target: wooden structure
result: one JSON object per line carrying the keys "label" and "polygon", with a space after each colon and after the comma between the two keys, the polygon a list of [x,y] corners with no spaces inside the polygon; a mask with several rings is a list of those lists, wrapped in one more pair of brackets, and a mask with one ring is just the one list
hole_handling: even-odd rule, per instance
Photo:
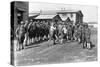
{"label": "wooden structure", "polygon": [[25,2],[17,1],[12,1],[14,2],[10,2],[12,3],[11,8],[11,12],[12,10],[11,14],[12,12],[11,17],[12,17],[11,22],[12,26],[15,26],[10,28],[14,28],[14,33],[15,31],[19,24],[20,25],[22,20],[24,22],[28,21],[28,15],[29,11],[28,13],[29,7],[29,2]]}

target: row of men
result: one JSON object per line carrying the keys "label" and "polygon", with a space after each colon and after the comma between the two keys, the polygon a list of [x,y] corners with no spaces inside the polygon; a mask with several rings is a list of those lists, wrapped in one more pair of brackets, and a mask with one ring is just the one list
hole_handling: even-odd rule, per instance
{"label": "row of men", "polygon": [[18,43],[18,50],[24,49],[25,47],[26,46],[36,42],[42,40],[48,39],[49,35],[48,37],[49,33],[49,24],[47,23],[42,23],[34,21],[33,23],[32,21],[28,23],[21,22],[21,23],[16,30],[15,35],[16,33],[16,37],[18,41],[17,45]]}
{"label": "row of men", "polygon": [[89,29],[87,24],[82,24],[84,23],[80,24],[74,25],[70,23],[66,24],[67,25],[63,24],[57,24],[51,23],[51,25],[47,24],[49,23],[43,23],[31,22],[28,24],[24,24],[22,21],[21,23],[23,24],[19,25],[19,26],[16,30],[16,35],[18,42],[18,50],[24,49],[25,46],[33,42],[35,42],[34,40],[38,41],[40,40],[44,40],[44,38],[47,39],[51,39],[49,40],[53,39],[55,45],[57,40],[60,41],[58,42],[62,44],[64,39],[69,40],[77,40],[81,43],[83,44],[83,48],[91,48],[90,45],[90,36],[91,32],[90,29]]}

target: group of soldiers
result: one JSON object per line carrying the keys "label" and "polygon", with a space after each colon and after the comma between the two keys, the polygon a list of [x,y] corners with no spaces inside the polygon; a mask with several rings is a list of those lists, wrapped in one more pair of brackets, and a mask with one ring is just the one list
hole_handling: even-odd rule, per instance
{"label": "group of soldiers", "polygon": [[50,27],[50,33],[51,37],[50,35],[51,38],[49,39],[53,39],[55,45],[57,41],[58,42],[61,44],[65,43],[63,42],[65,41],[69,42],[70,40],[70,42],[74,41],[78,41],[81,45],[82,43],[82,47],[84,48],[91,49],[92,47],[91,46],[92,44],[90,40],[91,34],[91,30],[89,28],[87,23],[80,23],[76,24],[70,23],[65,24],[65,23],[56,24],[52,23]]}
{"label": "group of soldiers", "polygon": [[37,42],[45,40],[53,40],[54,45],[57,43],[63,44],[64,41],[78,41],[81,45],[82,43],[83,48],[86,48],[91,49],[91,43],[90,39],[91,31],[88,26],[88,24],[84,23],[80,23],[76,24],[70,23],[64,24],[66,23],[60,23],[50,22],[52,23],[44,22],[38,22],[34,21],[26,22],[21,21],[21,24],[19,24],[18,28],[17,28],[15,33],[16,37],[17,41],[18,40],[17,44],[18,46],[18,50],[20,50],[24,49],[27,45]]}
{"label": "group of soldiers", "polygon": [[20,23],[15,32],[15,36],[18,42],[17,45],[18,49],[16,50],[21,50],[25,48],[26,46],[39,42],[44,40],[48,40],[49,34],[49,24],[45,22],[34,21],[26,22],[21,21],[21,25]]}

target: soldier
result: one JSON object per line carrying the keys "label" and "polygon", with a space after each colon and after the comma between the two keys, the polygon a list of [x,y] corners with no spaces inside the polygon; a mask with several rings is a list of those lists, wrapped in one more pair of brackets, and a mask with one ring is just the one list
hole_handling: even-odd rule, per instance
{"label": "soldier", "polygon": [[79,43],[83,43],[84,39],[84,29],[83,24],[79,24],[77,35],[77,36]]}
{"label": "soldier", "polygon": [[81,39],[80,44],[81,42],[83,46],[83,50],[86,46],[85,43],[85,28],[83,23],[83,26],[81,30],[81,37],[80,37]]}
{"label": "soldier", "polygon": [[18,45],[19,50],[24,49],[24,47],[23,43],[25,38],[26,28],[24,26],[24,22],[22,20],[21,25],[20,24],[18,28],[17,28],[15,33],[17,38],[18,38],[19,46]]}
{"label": "soldier", "polygon": [[64,25],[62,29],[64,37],[63,35],[63,38],[67,40],[67,35],[68,31],[65,25]]}
{"label": "soldier", "polygon": [[53,36],[54,44],[56,44],[56,40],[58,40],[58,31],[57,24],[54,24],[54,29]]}
{"label": "soldier", "polygon": [[78,41],[78,25],[76,25],[75,24],[74,29],[73,37],[75,41]]}
{"label": "soldier", "polygon": [[35,27],[35,23],[31,21],[30,20],[30,24],[29,22],[27,29],[28,29],[27,36],[28,34],[27,40],[28,38],[28,42],[27,45],[30,45],[30,38],[31,40],[34,36],[34,32],[33,34]]}
{"label": "soldier", "polygon": [[27,45],[28,35],[29,35],[28,31],[28,27],[29,21],[28,23],[27,19],[24,25],[26,31],[25,36],[24,42],[23,45],[26,46]]}
{"label": "soldier", "polygon": [[90,39],[91,31],[88,27],[88,24],[85,24],[85,29],[84,33],[85,31],[84,36],[85,42],[84,40],[84,45],[86,45],[86,48],[91,49],[91,44]]}
{"label": "soldier", "polygon": [[75,31],[75,25],[72,24],[71,31],[72,29],[72,39],[70,40],[75,40],[74,37],[74,31],[75,33],[74,29]]}
{"label": "soldier", "polygon": [[50,32],[50,40],[54,39],[53,40],[55,45],[55,41],[56,37],[55,38],[56,31],[55,33],[56,27],[55,28],[54,23],[51,23],[50,29],[49,34]]}
{"label": "soldier", "polygon": [[70,24],[69,23],[67,27],[68,31],[68,40],[72,40],[72,25]]}
{"label": "soldier", "polygon": [[62,30],[63,26],[61,22],[58,26],[57,31],[58,29],[58,40],[62,45],[63,39],[63,31]]}

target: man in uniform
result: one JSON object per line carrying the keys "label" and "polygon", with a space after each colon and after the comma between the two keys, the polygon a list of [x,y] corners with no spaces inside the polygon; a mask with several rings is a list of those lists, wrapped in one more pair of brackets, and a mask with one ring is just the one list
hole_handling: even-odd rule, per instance
{"label": "man in uniform", "polygon": [[70,22],[67,27],[68,31],[68,40],[72,40],[72,26]]}
{"label": "man in uniform", "polygon": [[18,45],[19,50],[24,49],[25,46],[23,44],[25,37],[26,30],[24,26],[24,22],[22,20],[21,22],[21,26],[20,24],[18,28],[17,28],[15,33],[17,38],[18,38],[19,46]]}
{"label": "man in uniform", "polygon": [[63,24],[61,23],[59,24],[57,30],[58,28],[58,33],[59,43],[62,44],[63,44],[63,31],[62,33]]}
{"label": "man in uniform", "polygon": [[49,34],[50,32],[50,40],[54,39],[53,40],[55,45],[56,43],[55,44],[56,34],[56,28],[54,23],[51,23],[50,29]]}
{"label": "man in uniform", "polygon": [[88,24],[85,24],[84,28],[85,27],[84,31],[85,29],[84,33],[84,37],[85,41],[84,42],[84,46],[85,44],[88,49],[91,49],[91,44],[90,39],[91,31],[88,27]]}
{"label": "man in uniform", "polygon": [[78,38],[79,34],[78,36],[79,31],[78,33],[78,27],[79,25],[78,24],[74,26],[74,32],[73,37],[75,41],[78,41]]}
{"label": "man in uniform", "polygon": [[84,39],[84,29],[83,24],[79,24],[77,35],[77,36],[79,43],[83,43]]}
{"label": "man in uniform", "polygon": [[63,33],[64,36],[62,37],[67,40],[67,35],[68,31],[65,25],[64,24],[62,29]]}

